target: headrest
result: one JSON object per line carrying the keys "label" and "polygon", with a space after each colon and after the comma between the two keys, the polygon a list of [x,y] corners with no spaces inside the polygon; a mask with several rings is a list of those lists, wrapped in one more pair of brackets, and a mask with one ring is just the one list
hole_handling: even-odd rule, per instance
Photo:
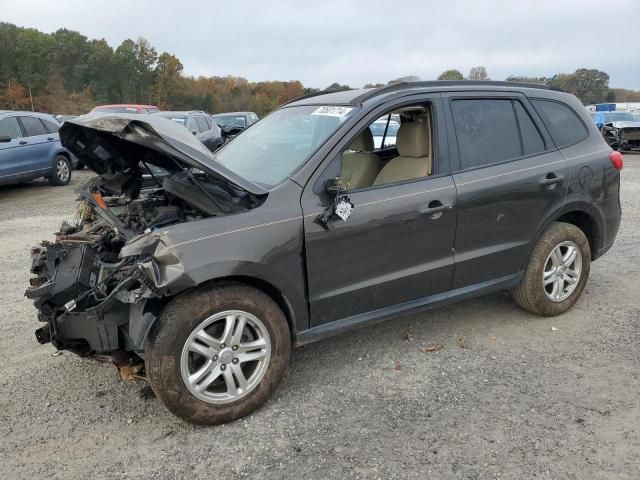
{"label": "headrest", "polygon": [[368,127],[357,137],[353,140],[349,147],[349,150],[360,152],[370,152],[374,150],[374,142],[373,135],[370,129]]}
{"label": "headrest", "polygon": [[427,123],[414,122],[410,123],[405,123],[401,125],[397,133],[396,144],[399,156],[416,158],[419,157],[428,157],[430,148],[429,137],[430,137],[427,125]]}

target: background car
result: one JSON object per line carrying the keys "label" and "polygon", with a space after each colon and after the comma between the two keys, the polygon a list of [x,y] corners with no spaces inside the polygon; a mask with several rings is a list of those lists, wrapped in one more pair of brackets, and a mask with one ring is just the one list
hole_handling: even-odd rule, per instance
{"label": "background car", "polygon": [[157,107],[152,105],[136,104],[113,104],[107,105],[97,106],[91,110],[92,113],[95,112],[123,113],[146,114],[154,113],[160,111]]}
{"label": "background car", "polygon": [[257,122],[259,118],[255,112],[227,112],[225,113],[220,113],[212,115],[211,116],[216,123],[222,128],[236,127],[240,127],[243,129]]}
{"label": "background car", "polygon": [[8,184],[26,181],[41,177],[45,177],[49,179],[50,184],[56,186],[68,184],[71,178],[71,172],[75,165],[77,160],[66,148],[62,147],[58,133],[60,124],[49,115],[31,112],[0,111],[0,184]]}
{"label": "background car", "polygon": [[374,143],[375,149],[382,148],[383,140],[384,140],[384,147],[395,146],[397,133],[400,127],[399,119],[390,118],[386,116],[375,121],[370,127],[370,129],[373,135]]}
{"label": "background car", "polygon": [[609,145],[616,150],[640,150],[640,122],[636,116],[630,112],[613,111],[611,112],[595,112],[593,119],[597,127],[600,129],[603,136]]}
{"label": "background car", "polygon": [[162,111],[155,114],[164,117],[183,125],[205,145],[212,152],[218,149],[224,142],[222,132],[219,126],[213,121],[209,115],[202,111]]}

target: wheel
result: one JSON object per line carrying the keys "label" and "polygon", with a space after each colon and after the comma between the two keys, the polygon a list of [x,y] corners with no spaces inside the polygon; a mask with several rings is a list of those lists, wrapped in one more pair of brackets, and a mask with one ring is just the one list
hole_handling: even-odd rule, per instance
{"label": "wheel", "polygon": [[66,185],[70,182],[71,178],[71,171],[72,169],[70,161],[65,157],[61,155],[57,155],[55,159],[53,170],[49,178],[49,183],[54,186],[61,186]]}
{"label": "wheel", "polygon": [[166,306],[151,330],[145,356],[147,377],[154,392],[172,413],[189,422],[206,425],[226,423],[247,415],[263,404],[280,382],[288,366],[291,347],[290,332],[284,314],[271,298],[257,289],[242,284],[219,284],[204,287],[179,295]]}
{"label": "wheel", "polygon": [[512,294],[517,304],[530,312],[545,316],[554,316],[564,313],[575,304],[584,289],[590,272],[591,252],[588,241],[582,230],[571,224],[556,222],[545,231],[533,249],[527,268],[520,284],[512,290]]}

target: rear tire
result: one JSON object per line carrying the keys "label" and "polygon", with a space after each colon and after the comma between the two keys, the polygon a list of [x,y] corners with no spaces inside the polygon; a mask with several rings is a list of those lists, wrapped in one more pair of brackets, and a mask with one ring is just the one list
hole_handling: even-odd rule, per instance
{"label": "rear tire", "polygon": [[279,384],[288,367],[291,345],[289,326],[283,312],[271,298],[257,289],[241,284],[220,284],[201,287],[177,296],[166,306],[151,330],[145,354],[147,375],[154,393],[173,414],[191,423],[206,425],[214,425],[229,422],[248,415],[263,404]]}
{"label": "rear tire", "polygon": [[582,231],[577,227],[569,223],[555,222],[543,234],[536,244],[531,254],[527,268],[519,285],[512,290],[512,294],[517,304],[527,311],[544,316],[555,316],[564,313],[574,305],[584,290],[590,272],[591,252],[588,240]]}
{"label": "rear tire", "polygon": [[70,182],[71,178],[72,166],[70,161],[66,157],[62,155],[58,155],[55,159],[52,171],[49,177],[49,183],[53,186],[61,186],[66,185]]}

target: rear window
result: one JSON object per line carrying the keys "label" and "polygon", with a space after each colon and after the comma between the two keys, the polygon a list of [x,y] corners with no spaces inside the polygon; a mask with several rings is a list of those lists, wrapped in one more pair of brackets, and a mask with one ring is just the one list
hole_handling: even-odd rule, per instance
{"label": "rear window", "polygon": [[532,103],[540,115],[552,138],[556,146],[560,148],[575,144],[587,138],[588,134],[588,130],[582,121],[574,111],[569,107],[561,103],[555,101],[536,99],[532,99]]}
{"label": "rear window", "polygon": [[48,133],[58,133],[59,127],[59,126],[53,123],[46,120],[42,120]]}
{"label": "rear window", "polygon": [[205,132],[209,130],[210,128],[205,119],[206,118],[199,116],[201,117],[196,117],[196,119],[200,132]]}

